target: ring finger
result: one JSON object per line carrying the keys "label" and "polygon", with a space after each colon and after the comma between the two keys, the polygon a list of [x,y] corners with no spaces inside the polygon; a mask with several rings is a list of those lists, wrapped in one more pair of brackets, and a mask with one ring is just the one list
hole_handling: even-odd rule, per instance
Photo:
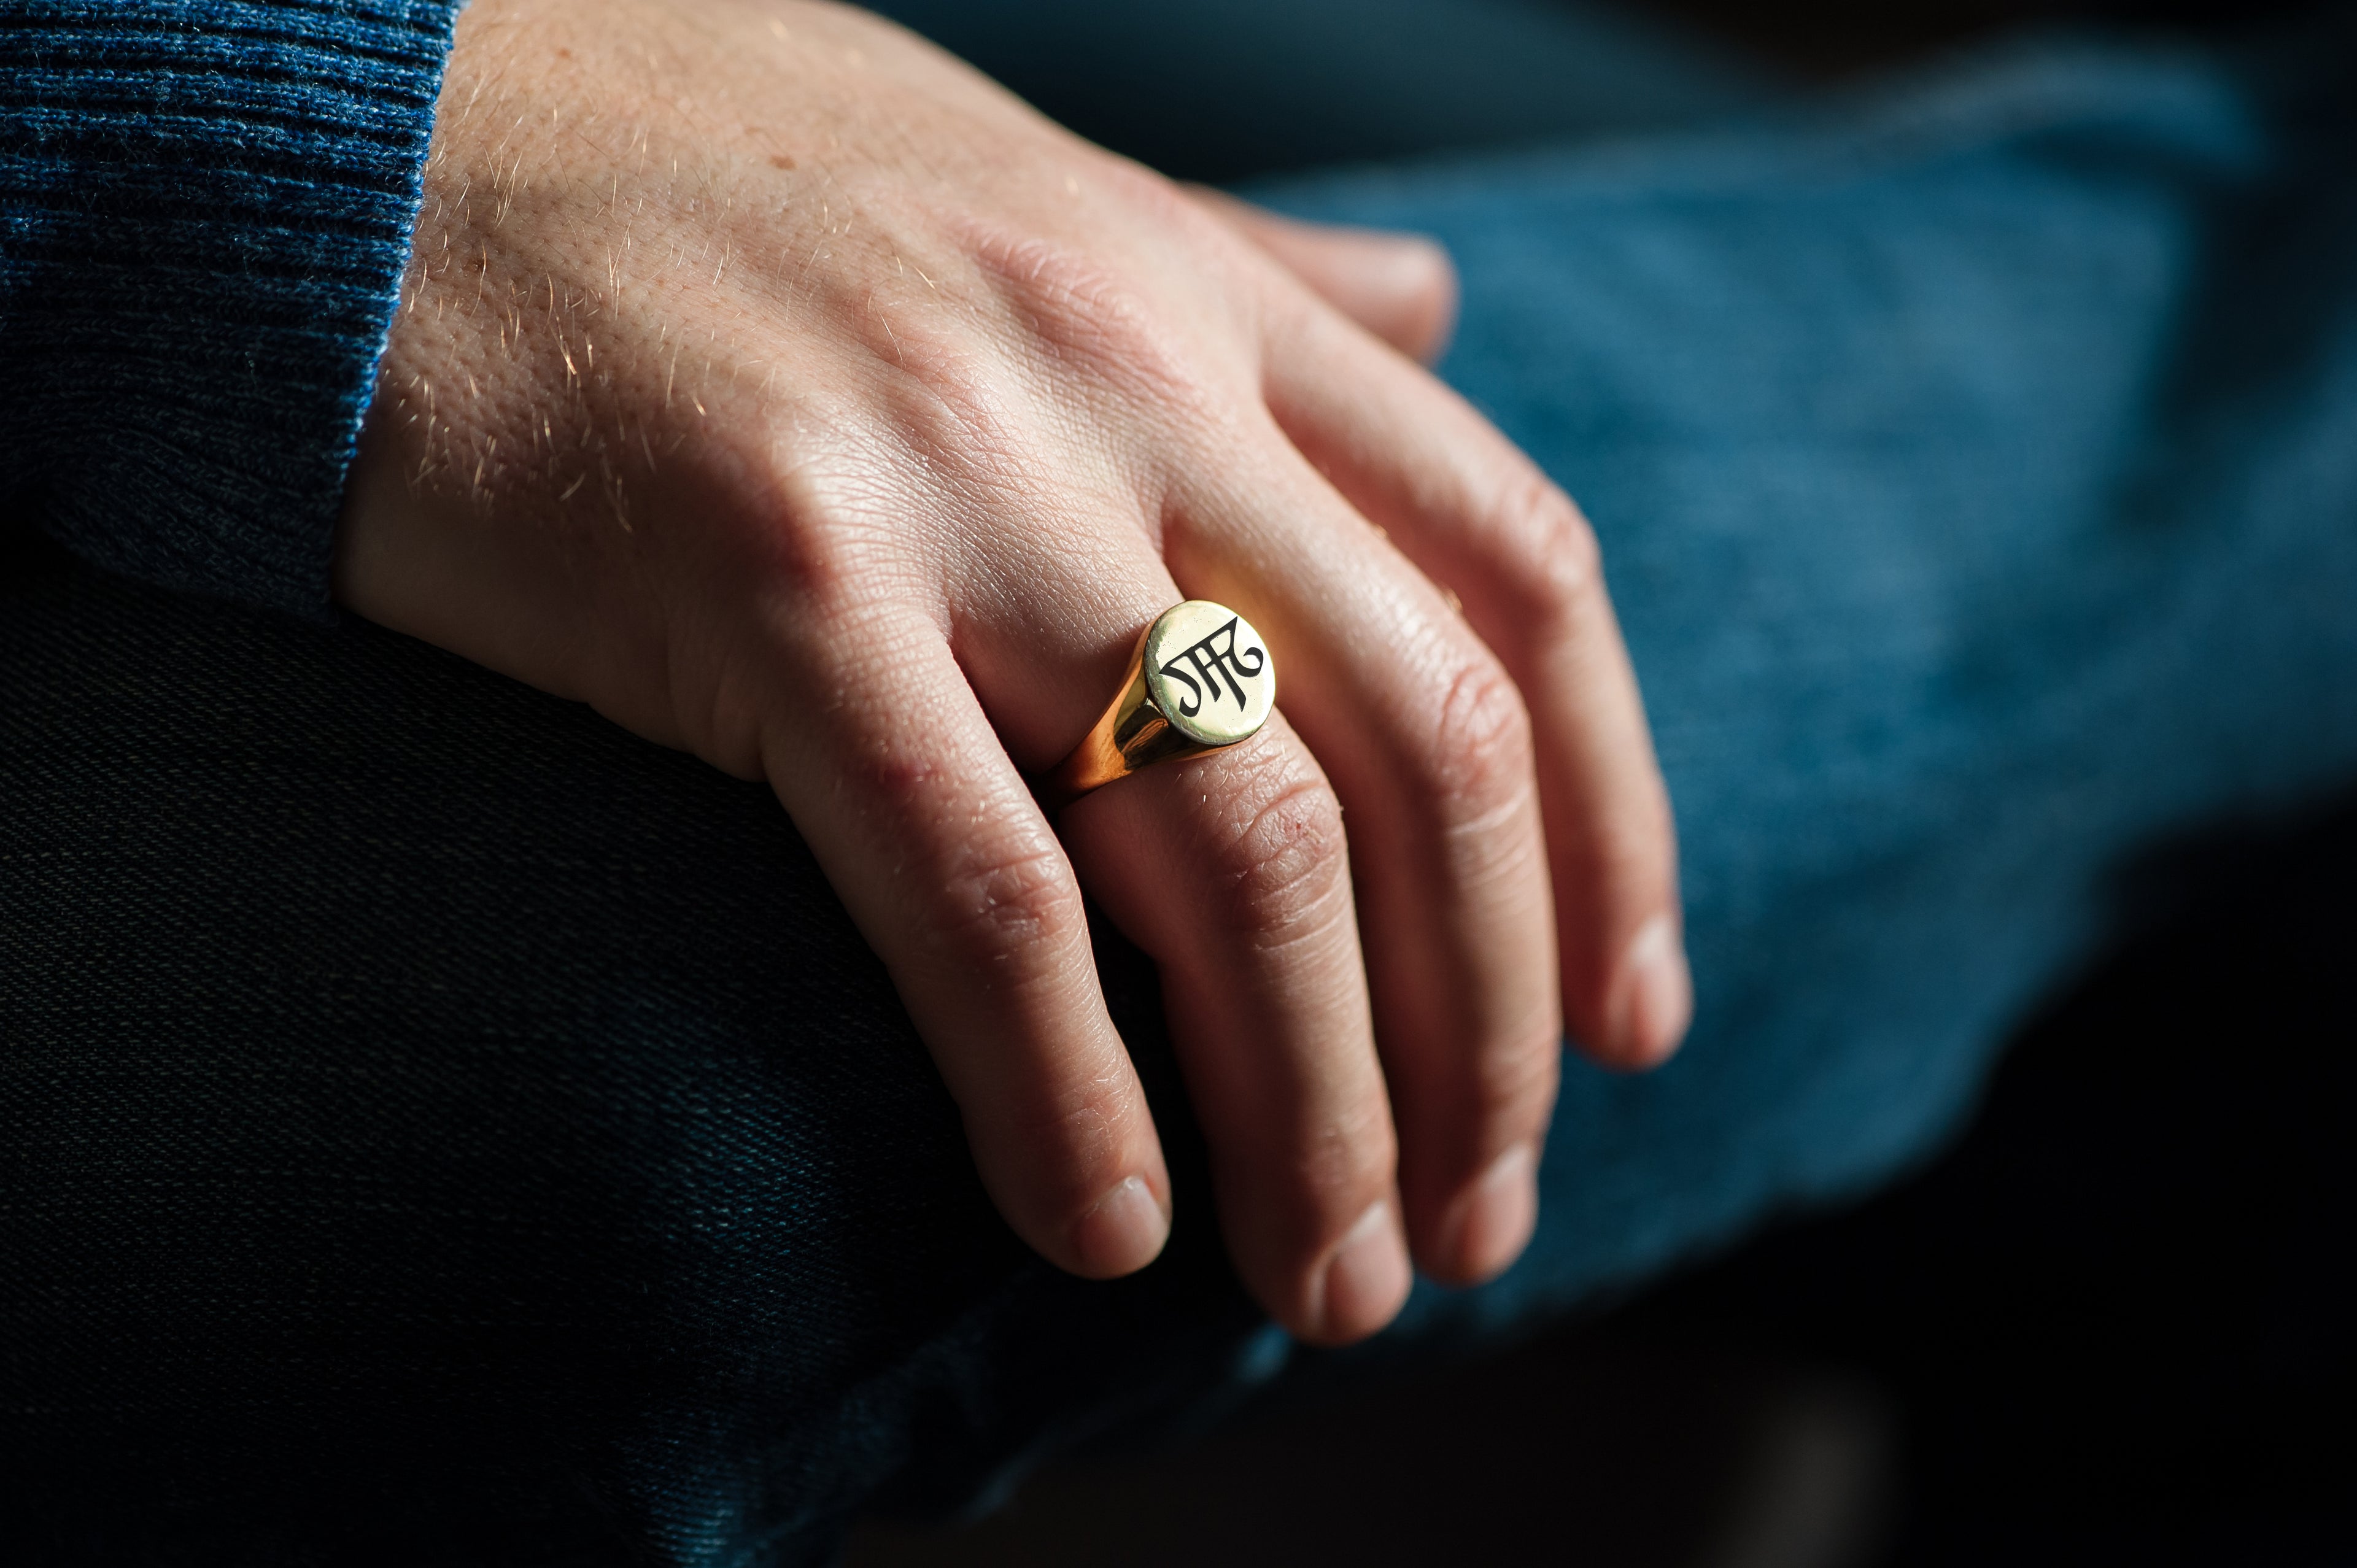
{"label": "ring finger", "polygon": [[[1239,1272],[1262,1305],[1301,1338],[1342,1343],[1379,1329],[1396,1311],[1411,1282],[1396,1182],[1396,1144],[1372,1027],[1340,809],[1322,770],[1280,715],[1240,746],[1155,767],[1071,802],[1058,822],[1078,875],[1118,925],[1158,961],[1172,1035],[1211,1150],[1222,1225]],[[1139,527],[1129,547],[1094,543],[1041,558],[1026,598],[965,629],[960,654],[995,721],[1028,770],[1044,773],[1094,722],[1125,668],[1140,628],[1182,596]],[[1020,678],[1039,669],[1038,628],[1076,619],[1095,650],[1076,660],[1052,657],[1045,680]],[[1104,531],[1075,531],[1075,538],[1101,542]]]}

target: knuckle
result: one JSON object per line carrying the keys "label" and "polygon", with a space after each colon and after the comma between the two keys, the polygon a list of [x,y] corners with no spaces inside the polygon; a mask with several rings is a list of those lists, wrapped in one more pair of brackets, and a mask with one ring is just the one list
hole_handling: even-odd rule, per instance
{"label": "knuckle", "polygon": [[1476,1058],[1471,1077],[1472,1112],[1480,1119],[1493,1125],[1544,1127],[1552,1108],[1559,1083],[1562,1045],[1559,1033],[1551,1030],[1543,1036],[1534,1036],[1504,1047],[1481,1053]]}
{"label": "knuckle", "polygon": [[1165,230],[1180,231],[1202,223],[1202,213],[1178,183],[1145,166],[1122,157],[1099,162],[1092,170],[1092,177],[1114,200]]}
{"label": "knuckle", "polygon": [[1037,412],[1022,393],[1020,380],[1009,374],[1005,354],[963,329],[899,312],[897,321],[879,312],[876,319],[889,342],[888,362],[883,346],[876,349],[885,371],[877,395],[888,414],[892,448],[876,455],[888,463],[915,461],[937,480],[989,495],[1022,479],[1040,448]]}
{"label": "knuckle", "polygon": [[1248,1184],[1279,1200],[1277,1208],[1286,1215],[1290,1243],[1306,1260],[1319,1252],[1391,1188],[1398,1169],[1398,1139],[1387,1110],[1377,1105],[1326,1108],[1314,1121],[1282,1121],[1254,1141],[1219,1150],[1219,1156],[1232,1164],[1236,1182]]}
{"label": "knuckle", "polygon": [[1500,499],[1496,509],[1496,529],[1510,582],[1519,584],[1532,608],[1545,618],[1557,619],[1572,615],[1603,590],[1601,551],[1593,529],[1568,495],[1534,468],[1518,477]]}
{"label": "knuckle", "polygon": [[1103,263],[1071,247],[1036,238],[981,245],[977,253],[985,271],[1035,351],[1047,355],[1058,368],[1150,408],[1199,408],[1208,403],[1193,345],[1200,334],[1184,330]]}
{"label": "knuckle", "polygon": [[735,512],[752,521],[734,533],[751,541],[746,555],[733,560],[765,596],[799,608],[806,618],[862,615],[909,578],[915,555],[908,528],[896,525],[909,509],[886,476],[889,470],[849,435],[832,433],[821,439],[770,438],[766,449],[730,464],[737,472],[759,476],[743,494],[730,496]]}
{"label": "knuckle", "polygon": [[1321,777],[1307,768],[1274,767],[1263,770],[1239,800],[1231,826],[1215,851],[1220,885],[1230,905],[1229,915],[1239,926],[1275,944],[1319,919],[1348,896],[1347,844],[1340,805]]}
{"label": "knuckle", "polygon": [[973,968],[987,985],[996,977],[1012,983],[1042,971],[1048,957],[1083,928],[1085,914],[1060,850],[1050,842],[1032,842],[1032,835],[1017,832],[969,845],[941,869],[935,885],[935,941],[954,959]]}
{"label": "knuckle", "polygon": [[1428,736],[1422,770],[1443,822],[1459,831],[1485,827],[1509,816],[1531,793],[1535,769],[1533,725],[1520,692],[1497,660],[1484,654],[1469,659],[1448,683]]}
{"label": "knuckle", "polygon": [[[1566,864],[1596,897],[1618,907],[1671,907],[1676,900],[1676,829],[1670,801],[1656,775],[1621,794],[1609,811],[1595,814],[1582,841],[1568,848]],[[1597,942],[1604,941],[1604,923],[1589,925]]]}
{"label": "knuckle", "polygon": [[1075,1219],[1103,1196],[1109,1178],[1117,1174],[1138,1138],[1142,1103],[1128,1075],[1103,1072],[1065,1074],[1019,1100],[1006,1118],[1009,1144],[1029,1153],[1039,1203]]}
{"label": "knuckle", "polygon": [[1395,1128],[1386,1108],[1378,1103],[1361,1106],[1353,1113],[1339,1119],[1308,1146],[1298,1173],[1318,1208],[1341,1228],[1355,1220],[1370,1202],[1390,1190],[1398,1167],[1398,1144]]}
{"label": "knuckle", "polygon": [[770,594],[794,605],[845,613],[854,612],[874,585],[877,553],[863,529],[835,527],[803,511],[767,532],[759,567],[762,585]]}

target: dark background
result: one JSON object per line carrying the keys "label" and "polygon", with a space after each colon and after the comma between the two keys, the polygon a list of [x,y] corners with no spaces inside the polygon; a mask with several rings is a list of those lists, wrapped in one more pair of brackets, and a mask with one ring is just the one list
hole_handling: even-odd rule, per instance
{"label": "dark background", "polygon": [[1837,77],[1908,59],[2017,27],[2052,23],[2093,23],[2203,30],[2228,28],[2316,8],[2297,0],[1933,0],[1877,5],[1861,0],[1816,0],[1801,5],[1762,0],[1647,0],[1625,8],[1674,18],[1813,77]]}
{"label": "dark background", "polygon": [[[2142,5],[2128,0],[1929,0],[1881,6],[1848,0],[1779,5],[1722,0],[1522,0],[1469,7],[1448,21],[1445,0],[1166,0],[1159,4],[1072,0],[866,0],[870,6],[924,33],[1081,134],[1179,178],[1230,184],[1359,162],[1397,162],[1467,150],[1662,130],[1788,102],[1792,89],[1845,85],[1878,72],[1926,63],[2018,30],[2127,27],[2210,34],[2250,30],[2318,8],[2294,0],[2169,0]],[[1580,16],[1569,38],[1522,16],[1559,3]],[[1660,78],[1664,53],[1677,58],[1675,84]]]}
{"label": "dark background", "polygon": [[2357,799],[2307,824],[2179,847],[2148,865],[2133,891],[2153,923],[2018,1037],[1967,1136],[1921,1176],[1850,1211],[1778,1227],[1737,1251],[1491,1362],[1441,1370],[1327,1408],[1277,1412],[1177,1455],[1093,1455],[1042,1477],[1007,1513],[962,1535],[868,1530],[856,1568],[958,1564],[1353,1564],[1577,1563],[1611,1568],[1770,1564],[2328,1564],[2357,1562],[2357,1506],[2347,1424],[2357,1385],[2357,1277],[2344,1262],[2357,1208],[2357,972],[2350,890],[2357,885]]}

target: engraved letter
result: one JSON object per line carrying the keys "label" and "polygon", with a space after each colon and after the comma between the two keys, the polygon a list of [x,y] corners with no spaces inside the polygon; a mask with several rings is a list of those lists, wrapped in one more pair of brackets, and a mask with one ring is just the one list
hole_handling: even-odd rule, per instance
{"label": "engraved letter", "polygon": [[[1191,703],[1181,700],[1180,714],[1192,718],[1200,713],[1204,702],[1232,695],[1240,710],[1249,709],[1249,700],[1243,684],[1243,678],[1259,675],[1266,667],[1265,650],[1245,649],[1253,662],[1245,663],[1237,648],[1239,617],[1235,618],[1159,667],[1163,676],[1185,684],[1194,699]],[[1182,660],[1193,668],[1193,676],[1178,667]],[[1227,639],[1224,648],[1216,646],[1223,636]]]}

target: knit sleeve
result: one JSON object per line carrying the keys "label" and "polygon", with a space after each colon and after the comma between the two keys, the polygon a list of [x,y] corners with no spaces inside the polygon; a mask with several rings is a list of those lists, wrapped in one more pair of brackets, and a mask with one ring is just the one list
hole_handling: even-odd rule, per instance
{"label": "knit sleeve", "polygon": [[325,617],[333,525],[404,267],[457,0],[0,0],[0,504],[91,562],[150,582]]}

